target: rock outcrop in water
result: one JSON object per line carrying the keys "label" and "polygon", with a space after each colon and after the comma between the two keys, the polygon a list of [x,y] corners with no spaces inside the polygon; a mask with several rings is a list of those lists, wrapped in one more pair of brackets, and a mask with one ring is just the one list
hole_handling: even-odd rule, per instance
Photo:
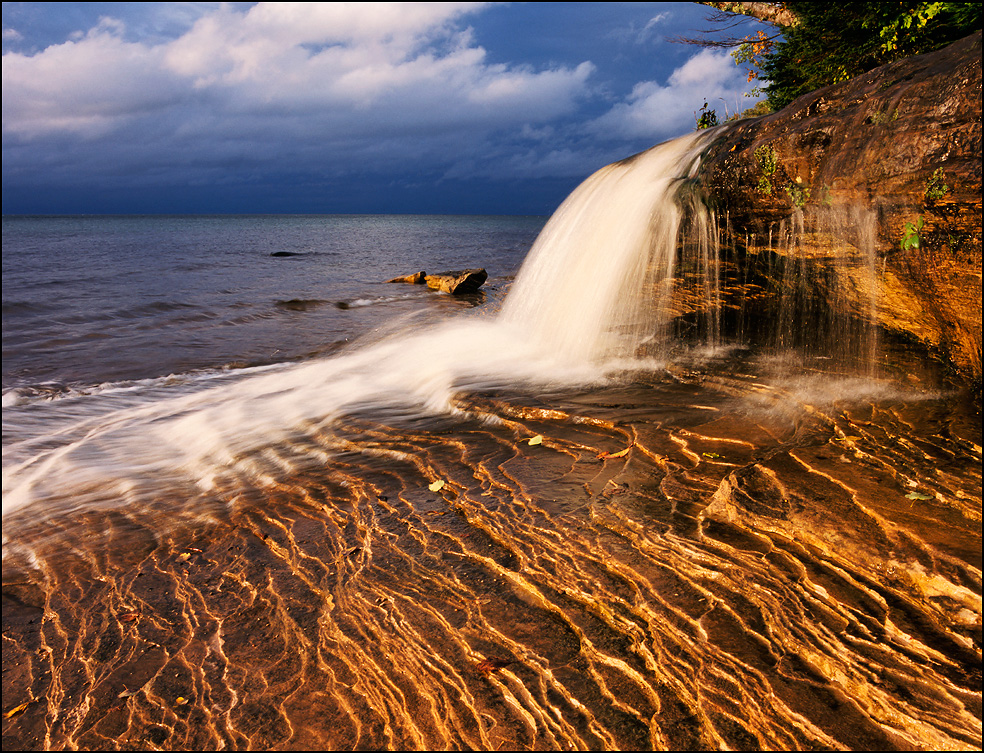
{"label": "rock outcrop in water", "polygon": [[404,276],[393,278],[386,282],[390,283],[426,284],[429,288],[454,295],[459,295],[476,292],[487,279],[488,275],[485,269],[478,268],[465,270],[441,272],[429,275],[423,271]]}
{"label": "rock outcrop in water", "polygon": [[800,235],[796,244],[824,264],[838,228],[849,222],[848,212],[866,211],[874,214],[878,292],[869,291],[855,279],[848,287],[865,303],[877,294],[877,320],[884,330],[927,348],[959,383],[981,383],[981,36],[979,32],[940,51],[892,63],[847,82],[807,94],[776,114],[738,123],[725,131],[706,153],[699,180],[716,207],[724,241],[737,255],[755,254],[791,228]]}

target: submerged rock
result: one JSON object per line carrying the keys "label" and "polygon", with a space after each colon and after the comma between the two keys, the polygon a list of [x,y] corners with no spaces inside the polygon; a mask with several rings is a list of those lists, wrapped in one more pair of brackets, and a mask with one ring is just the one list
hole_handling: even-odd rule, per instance
{"label": "submerged rock", "polygon": [[307,311],[321,306],[327,303],[327,301],[318,299],[292,299],[288,300],[277,300],[275,305],[279,308],[295,311]]}

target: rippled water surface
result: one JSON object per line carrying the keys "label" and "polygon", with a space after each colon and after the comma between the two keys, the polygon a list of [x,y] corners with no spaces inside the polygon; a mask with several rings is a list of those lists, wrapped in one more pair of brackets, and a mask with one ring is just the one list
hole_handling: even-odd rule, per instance
{"label": "rippled water surface", "polygon": [[[584,358],[584,340],[532,320],[544,307],[503,321],[494,316],[542,220],[489,218],[354,219],[115,220],[140,251],[161,264],[108,262],[68,263],[89,237],[65,217],[59,234],[4,220],[3,748],[7,749],[972,749],[981,747],[981,423],[978,411],[958,395],[827,372],[789,352],[781,362],[754,347],[672,348],[656,359]],[[463,301],[379,280],[434,265],[489,268],[487,292]],[[32,242],[60,261],[31,268],[24,253]],[[350,244],[335,267],[329,241],[343,224]],[[192,238],[174,263],[172,238]],[[609,348],[599,328],[588,345]],[[187,287],[174,275],[189,264]]]}

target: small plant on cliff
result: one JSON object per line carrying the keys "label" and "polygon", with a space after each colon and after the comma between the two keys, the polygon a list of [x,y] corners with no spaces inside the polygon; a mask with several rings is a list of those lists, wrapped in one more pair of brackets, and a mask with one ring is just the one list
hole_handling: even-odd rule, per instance
{"label": "small plant on cliff", "polygon": [[925,192],[925,199],[934,201],[940,199],[948,193],[950,189],[946,183],[943,168],[938,168],[927,180]]}
{"label": "small plant on cliff", "polygon": [[911,249],[919,249],[922,245],[922,239],[920,233],[924,225],[923,216],[919,216],[915,223],[911,222],[905,222],[900,246],[903,251],[907,251]]}
{"label": "small plant on cliff", "polygon": [[719,125],[717,114],[715,110],[709,108],[708,102],[705,101],[700,111],[700,115],[695,114],[696,130],[701,130]]}
{"label": "small plant on cliff", "polygon": [[776,151],[771,145],[767,144],[756,149],[754,154],[762,173],[758,182],[758,188],[760,192],[766,195],[771,195],[773,190],[772,181],[772,177],[778,169],[778,161]]}
{"label": "small plant on cliff", "polygon": [[800,209],[806,204],[810,197],[811,189],[807,187],[803,187],[798,183],[791,183],[786,187],[786,191],[794,205]]}
{"label": "small plant on cliff", "polygon": [[897,107],[891,112],[887,111],[877,112],[869,117],[869,122],[873,124],[885,124],[898,119],[898,109]]}

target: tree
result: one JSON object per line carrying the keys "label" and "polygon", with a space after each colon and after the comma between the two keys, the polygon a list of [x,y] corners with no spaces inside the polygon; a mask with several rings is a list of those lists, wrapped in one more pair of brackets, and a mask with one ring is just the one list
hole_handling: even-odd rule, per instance
{"label": "tree", "polygon": [[836,4],[815,2],[702,2],[718,11],[710,20],[721,26],[736,15],[752,16],[768,24],[775,30],[771,33],[764,31],[739,39],[729,38],[714,40],[679,40],[706,46],[734,48],[735,63],[748,65],[749,81],[758,78],[768,82],[764,88],[772,109],[780,109],[798,97],[827,85],[840,82],[892,61],[938,49],[981,28],[981,5],[974,3],[934,2],[849,2]]}
{"label": "tree", "polygon": [[760,20],[781,27],[797,25],[799,18],[788,6],[787,2],[699,2],[702,4],[713,7],[722,12],[754,17]]}
{"label": "tree", "polygon": [[884,64],[912,55],[936,50],[979,29],[981,25],[981,6],[975,3],[914,2],[861,2],[834,4],[807,2],[797,2],[788,4],[799,22],[783,29],[783,39],[761,58],[761,76],[768,80],[768,102],[777,110],[804,94],[830,84],[841,82]]}

